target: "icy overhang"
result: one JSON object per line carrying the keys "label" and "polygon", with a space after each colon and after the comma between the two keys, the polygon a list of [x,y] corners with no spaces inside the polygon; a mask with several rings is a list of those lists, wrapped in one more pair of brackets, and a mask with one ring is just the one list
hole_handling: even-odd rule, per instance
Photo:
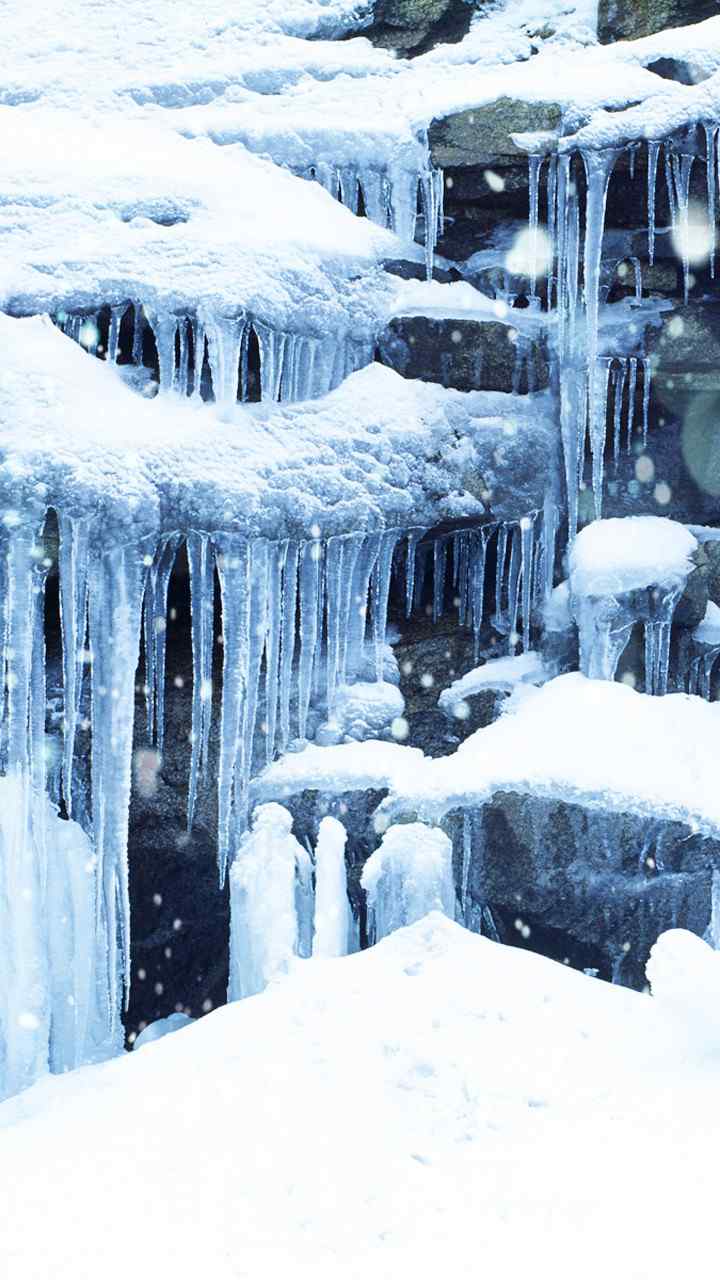
{"label": "icy overhang", "polygon": [[473,734],[449,757],[419,758],[417,750],[387,743],[373,756],[370,743],[311,748],[273,763],[252,785],[257,800],[315,789],[336,793],[357,790],[389,790],[377,814],[379,828],[403,816],[436,823],[452,811],[479,808],[501,791],[583,806],[590,809],[684,822],[702,834],[720,834],[720,793],[717,786],[717,742],[720,731],[720,704],[679,693],[657,698],[638,693],[625,684],[591,680],[574,673],[558,677],[536,690],[524,688],[521,700],[511,699],[499,720]]}
{"label": "icy overhang", "polygon": [[692,557],[698,546],[697,538],[683,525],[666,518],[650,516],[638,516],[598,521],[589,524],[578,534],[570,553],[570,587],[573,595],[595,597],[624,594],[649,587],[673,588],[683,585],[694,566]]}
{"label": "icy overhang", "polygon": [[270,402],[238,405],[229,421],[220,421],[214,408],[169,393],[150,401],[130,390],[117,370],[87,354],[43,317],[17,320],[0,315],[3,361],[0,371],[0,491],[6,509],[38,502],[77,514],[104,511],[110,521],[143,532],[226,529],[253,537],[315,537],[388,528],[428,527],[440,521],[487,516],[514,519],[541,506],[557,466],[557,444],[550,399],[543,395],[518,398],[498,393],[452,391],[435,384],[407,381],[378,363],[364,368],[323,399],[285,405]]}
{"label": "icy overhang", "polygon": [[370,338],[378,326],[378,317],[397,282],[385,277],[379,263],[403,251],[395,235],[364,219],[357,219],[317,185],[305,182],[238,147],[219,149],[207,140],[189,141],[149,123],[104,119],[88,124],[69,112],[0,108],[0,306],[19,314],[86,309],[133,300],[175,312],[194,312],[201,302],[229,316],[244,310],[275,329]]}

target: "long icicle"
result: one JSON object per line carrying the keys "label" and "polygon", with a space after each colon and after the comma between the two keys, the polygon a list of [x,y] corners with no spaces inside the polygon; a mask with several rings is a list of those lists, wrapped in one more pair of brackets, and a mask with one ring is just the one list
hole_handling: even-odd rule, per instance
{"label": "long icicle", "polygon": [[187,823],[191,830],[195,812],[199,779],[207,774],[212,707],[212,688],[214,600],[214,556],[210,538],[206,533],[190,532],[187,538],[187,552],[190,580],[193,681],[190,776],[188,794]]}

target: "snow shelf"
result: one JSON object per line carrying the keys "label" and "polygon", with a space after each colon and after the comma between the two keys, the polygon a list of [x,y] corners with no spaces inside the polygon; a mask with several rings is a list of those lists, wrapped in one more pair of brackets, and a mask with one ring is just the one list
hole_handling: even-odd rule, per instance
{"label": "snow shelf", "polygon": [[307,183],[238,146],[222,150],[206,140],[189,141],[152,123],[106,117],[88,123],[70,112],[0,107],[0,197],[3,233],[0,250],[0,306],[16,314],[87,310],[134,300],[155,308],[193,315],[201,303],[225,317],[245,312],[275,329],[369,340],[378,332],[397,283],[378,266],[382,258],[403,255],[403,244],[389,231],[355,216],[314,183]]}
{"label": "snow shelf", "polygon": [[586,526],[577,536],[570,553],[570,589],[573,596],[578,597],[618,595],[653,586],[671,588],[682,585],[694,567],[692,556],[698,546],[697,540],[686,526],[663,517],[647,516],[630,516],[596,521]]}
{"label": "snow shelf", "polygon": [[539,654],[533,651],[525,653],[490,660],[467,673],[440,693],[438,700],[439,707],[449,716],[459,716],[466,699],[488,690],[511,692],[520,684],[540,685],[550,677]]}
{"label": "snow shelf", "polygon": [[716,783],[717,740],[720,733],[720,704],[678,693],[658,698],[636,692],[625,684],[594,680],[573,672],[556,678],[536,690],[525,689],[521,700],[511,699],[506,712],[495,722],[471,735],[452,755],[431,759],[414,749],[395,744],[347,744],[324,748],[312,747],[271,764],[253,783],[254,802],[316,789],[333,794],[357,790],[389,790],[375,820],[380,830],[399,815],[410,814],[426,822],[438,822],[452,810],[479,808],[498,792],[512,792],[591,808],[684,822],[706,835],[720,834],[720,797]]}
{"label": "snow shelf", "polygon": [[230,531],[268,537],[316,537],[386,528],[430,527],[439,521],[487,514],[514,519],[542,504],[545,485],[554,473],[555,433],[546,396],[518,398],[498,393],[452,391],[435,384],[407,381],[379,363],[366,367],[324,398],[297,404],[238,404],[230,421],[220,421],[214,409],[170,393],[148,400],[129,389],[118,370],[88,354],[44,318],[14,319],[0,315],[3,361],[0,370],[0,496],[6,509],[41,503],[76,515],[104,512],[111,528],[119,523],[142,533],[192,529]]}
{"label": "snow shelf", "polygon": [[[540,1274],[575,1280],[579,1257],[587,1280],[613,1275],[621,1247],[623,1280],[665,1279],[703,1269],[715,1246],[715,1162],[720,1133],[714,1044],[703,1004],[690,1024],[670,998],[688,973],[703,969],[708,1003],[717,993],[706,976],[718,957],[697,940],[677,931],[661,938],[655,952],[656,999],[609,985],[531,953],[495,944],[434,913],[361,954],[334,960],[303,960],[262,995],[218,1009],[197,1023],[109,1063],[44,1081],[0,1107],[0,1170],[5,1210],[0,1255],[12,1280],[72,1280],[93,1275],[118,1280],[128,1275],[128,1250],[107,1248],[121,1222],[133,1224],[133,1269],[138,1275],[266,1280],[290,1272],[301,1280],[359,1280],[364,1276],[451,1274],[461,1280],[477,1275],[477,1252],[467,1244],[471,1221],[487,1267],[521,1276],[547,1258]],[[637,1230],[637,1199],[639,1186],[653,1187],[652,1230]]]}

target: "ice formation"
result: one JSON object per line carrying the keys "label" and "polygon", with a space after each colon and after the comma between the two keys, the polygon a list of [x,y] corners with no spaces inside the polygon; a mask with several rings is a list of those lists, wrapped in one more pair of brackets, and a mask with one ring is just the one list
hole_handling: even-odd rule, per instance
{"label": "ice formation", "polygon": [[378,848],[367,861],[363,870],[361,883],[368,896],[369,934],[377,942],[395,930],[421,920],[429,911],[440,911],[452,919],[455,912],[455,893],[452,865],[452,844],[444,831],[417,822],[388,827]]}
{"label": "ice formation", "polygon": [[[164,754],[168,602],[172,574],[188,559],[193,680],[188,753],[187,823],[191,836],[209,777],[217,784],[219,879],[229,870],[233,912],[230,994],[259,992],[298,955],[340,955],[353,946],[341,828],[327,817],[318,832],[315,871],[284,809],[252,805],[316,787],[331,796],[362,788],[390,791],[380,818],[415,813],[432,821],[483,805],[498,787],[685,816],[706,832],[717,830],[706,760],[694,745],[670,771],[666,743],[689,736],[708,748],[715,708],[609,687],[636,621],[645,627],[645,692],[664,695],[670,683],[672,623],[700,538],[668,518],[601,519],[620,476],[650,448],[657,369],[651,338],[672,303],[653,296],[651,269],[675,252],[687,303],[701,257],[715,278],[715,230],[720,203],[720,22],[605,47],[594,41],[592,4],[548,3],[543,26],[525,2],[475,14],[465,39],[406,60],[355,37],[371,24],[370,8],[343,0],[237,5],[230,21],[220,0],[177,16],[166,0],[149,17],[135,0],[122,10],[100,0],[92,31],[78,3],[64,6],[62,43],[53,34],[52,5],[5,14],[10,71],[0,107],[2,461],[0,465],[3,720],[2,943],[12,987],[0,982],[1,1089],[114,1052],[130,976],[128,820],[139,654],[148,748]],[[435,126],[458,115],[482,135],[473,115],[504,101],[556,112],[557,126],[508,134],[502,145],[527,154],[528,222],[461,263],[436,258],[451,223]],[[468,631],[473,669],[450,673],[438,705],[450,711],[485,686],[514,692],[501,719],[442,761],[400,745],[407,701],[389,677],[388,622],[403,613],[411,625]],[[375,361],[377,337],[396,318],[500,324],[516,348],[507,392],[460,391],[406,379]],[[414,822],[388,830],[363,873],[376,937],[437,906],[454,915],[455,891],[447,836]],[[53,571],[56,532],[62,642],[61,755],[46,758],[45,577]],[[703,621],[678,643],[676,684],[709,700],[720,643],[712,600]],[[605,231],[608,197],[623,167],[632,175],[646,161],[643,237]],[[582,673],[541,684],[554,667],[538,646],[577,622]],[[693,84],[675,83],[651,69],[663,58],[683,58]],[[532,345],[547,351],[549,388],[535,391]],[[470,848],[459,869],[460,912],[466,917]],[[613,747],[609,724],[626,715],[628,746]],[[565,544],[571,544],[569,584],[555,585]],[[641,762],[643,733],[661,745]]]}
{"label": "ice formation", "polygon": [[309,855],[292,834],[292,817],[281,805],[268,804],[259,807],[253,816],[252,828],[242,839],[230,873],[231,915],[229,998],[233,1000],[256,994],[261,991],[274,979],[287,972],[294,956],[308,955],[312,926],[312,887]]}

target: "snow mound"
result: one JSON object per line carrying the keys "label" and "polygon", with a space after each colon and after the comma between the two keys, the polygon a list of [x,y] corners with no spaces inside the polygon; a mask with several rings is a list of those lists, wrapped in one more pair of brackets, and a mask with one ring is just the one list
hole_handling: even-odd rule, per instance
{"label": "snow mound", "polygon": [[[119,1221],[132,1222],[136,1264],[143,1275],[265,1280],[291,1270],[303,1280],[398,1274],[434,1275],[449,1264],[461,1280],[477,1274],[477,1259],[467,1251],[467,1221],[481,1234],[485,1264],[500,1268],[509,1255],[518,1274],[539,1257],[552,1258],[552,1275],[570,1280],[591,1237],[594,1255],[582,1265],[590,1280],[612,1273],[622,1240],[624,1280],[668,1279],[696,1254],[711,1256],[714,1229],[712,1168],[719,1138],[715,1077],[684,1067],[654,1000],[586,977],[529,952],[498,946],[435,913],[359,955],[336,960],[303,961],[264,994],[218,1010],[146,1051],[46,1081],[0,1107],[0,1168],[5,1210],[0,1256],[13,1280],[71,1280],[95,1274],[114,1280],[127,1274],[127,1253],[107,1248]],[[653,1186],[654,1230],[637,1232],[637,1186]]]}
{"label": "snow mound", "polygon": [[698,643],[710,646],[720,646],[720,607],[713,602],[709,601],[702,622],[693,630],[693,640]]}
{"label": "snow mound", "polygon": [[681,585],[693,568],[692,555],[698,545],[697,540],[684,525],[662,517],[646,516],[634,516],[594,521],[580,531],[570,553],[571,591],[575,597],[616,595],[651,586],[670,587]]}
{"label": "snow mound", "polygon": [[695,934],[682,929],[674,929],[661,935],[653,947],[646,968],[653,998],[683,1034],[684,1043],[696,1052],[720,1054],[720,954]]}

